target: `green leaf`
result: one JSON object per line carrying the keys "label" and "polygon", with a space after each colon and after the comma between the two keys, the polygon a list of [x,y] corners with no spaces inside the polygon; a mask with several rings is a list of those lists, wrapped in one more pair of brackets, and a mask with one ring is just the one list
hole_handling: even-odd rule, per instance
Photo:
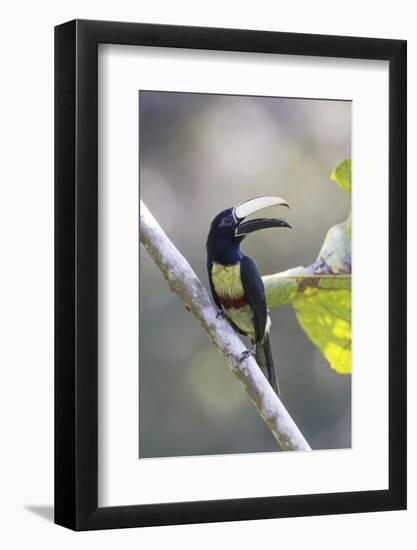
{"label": "green leaf", "polygon": [[300,295],[304,297],[307,289],[309,296],[313,290],[317,292],[326,291],[337,291],[342,290],[351,292],[351,275],[307,275],[308,269],[301,267],[297,267],[284,272],[262,277],[264,284],[266,300],[269,307],[276,307],[291,303]]}
{"label": "green leaf", "polygon": [[351,373],[351,275],[317,275],[311,276],[295,274],[304,268],[296,268],[288,272],[263,278],[268,307],[275,307],[291,303],[301,326],[312,341],[320,350],[331,365],[339,374]]}
{"label": "green leaf", "polygon": [[312,341],[318,347],[330,364],[333,369],[342,374],[351,373],[351,275],[304,275],[308,270],[299,267],[286,272],[263,278],[267,303],[270,308],[291,303],[301,326]]}
{"label": "green leaf", "polygon": [[351,294],[350,290],[332,290],[325,292],[315,289],[307,289],[304,294],[296,297],[292,302],[298,321],[315,345],[319,348],[330,364],[333,369],[342,374],[351,373]]}
{"label": "green leaf", "polygon": [[[307,267],[297,267],[281,273],[263,277],[267,303],[270,308],[291,303],[299,323],[313,343],[318,347],[333,369],[342,374],[351,373],[351,349],[352,345],[351,322],[351,219],[350,214],[346,221],[330,228],[315,262]],[[351,192],[351,162],[349,158],[338,166],[331,176],[346,192]]]}
{"label": "green leaf", "polygon": [[350,194],[351,192],[351,159],[345,159],[342,163],[338,165],[331,175],[331,179],[337,183],[342,189]]}

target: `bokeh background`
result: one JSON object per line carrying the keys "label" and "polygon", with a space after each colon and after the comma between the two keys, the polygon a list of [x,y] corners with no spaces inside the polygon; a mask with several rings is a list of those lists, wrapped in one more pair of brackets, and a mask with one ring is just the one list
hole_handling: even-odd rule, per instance
{"label": "bokeh background", "polygon": [[[241,248],[254,258],[263,275],[314,262],[329,227],[344,220],[350,209],[350,199],[328,176],[342,160],[351,156],[351,102],[340,101],[139,91],[140,132],[140,195],[163,228],[208,288],[205,243],[211,220],[219,211],[256,195],[279,195],[291,204],[291,211],[280,212],[294,225],[294,230],[268,230],[248,236]],[[244,391],[196,321],[168,286],[145,250],[140,248],[139,458],[209,454],[277,451],[276,443]],[[313,449],[347,448],[351,446],[351,377],[334,372],[300,327],[289,305],[271,310],[272,327],[271,338],[283,401]]]}

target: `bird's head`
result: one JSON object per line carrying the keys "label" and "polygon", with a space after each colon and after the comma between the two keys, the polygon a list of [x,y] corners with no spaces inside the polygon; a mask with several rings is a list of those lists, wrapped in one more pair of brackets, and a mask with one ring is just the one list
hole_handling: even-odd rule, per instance
{"label": "bird's head", "polygon": [[219,213],[212,221],[207,241],[207,248],[209,255],[216,259],[220,251],[224,255],[226,250],[234,250],[238,251],[240,242],[249,234],[262,229],[277,227],[286,227],[291,228],[291,225],[283,219],[271,218],[264,218],[252,219],[245,221],[248,216],[262,209],[273,206],[285,206],[289,208],[288,204],[284,199],[273,196],[263,196],[247,200],[233,207],[227,209]]}

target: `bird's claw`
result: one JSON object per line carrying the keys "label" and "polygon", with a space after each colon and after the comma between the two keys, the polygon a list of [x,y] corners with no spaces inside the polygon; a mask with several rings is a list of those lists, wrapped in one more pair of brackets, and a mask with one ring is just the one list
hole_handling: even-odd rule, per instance
{"label": "bird's claw", "polygon": [[216,315],[216,319],[222,318],[223,319],[225,318],[225,314],[223,310],[219,310]]}
{"label": "bird's claw", "polygon": [[243,352],[239,361],[239,363],[241,363],[249,357],[251,356],[254,357],[256,349],[254,345],[254,347],[248,350],[246,350]]}

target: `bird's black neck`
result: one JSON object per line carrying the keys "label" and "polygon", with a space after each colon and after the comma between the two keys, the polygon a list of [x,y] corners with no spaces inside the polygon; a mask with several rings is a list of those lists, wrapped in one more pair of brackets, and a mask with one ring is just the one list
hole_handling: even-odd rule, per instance
{"label": "bird's black neck", "polygon": [[230,243],[229,241],[221,239],[211,239],[209,238],[207,242],[207,251],[209,260],[213,262],[219,263],[223,265],[233,265],[241,261],[243,255],[240,249],[240,243],[236,242]]}

